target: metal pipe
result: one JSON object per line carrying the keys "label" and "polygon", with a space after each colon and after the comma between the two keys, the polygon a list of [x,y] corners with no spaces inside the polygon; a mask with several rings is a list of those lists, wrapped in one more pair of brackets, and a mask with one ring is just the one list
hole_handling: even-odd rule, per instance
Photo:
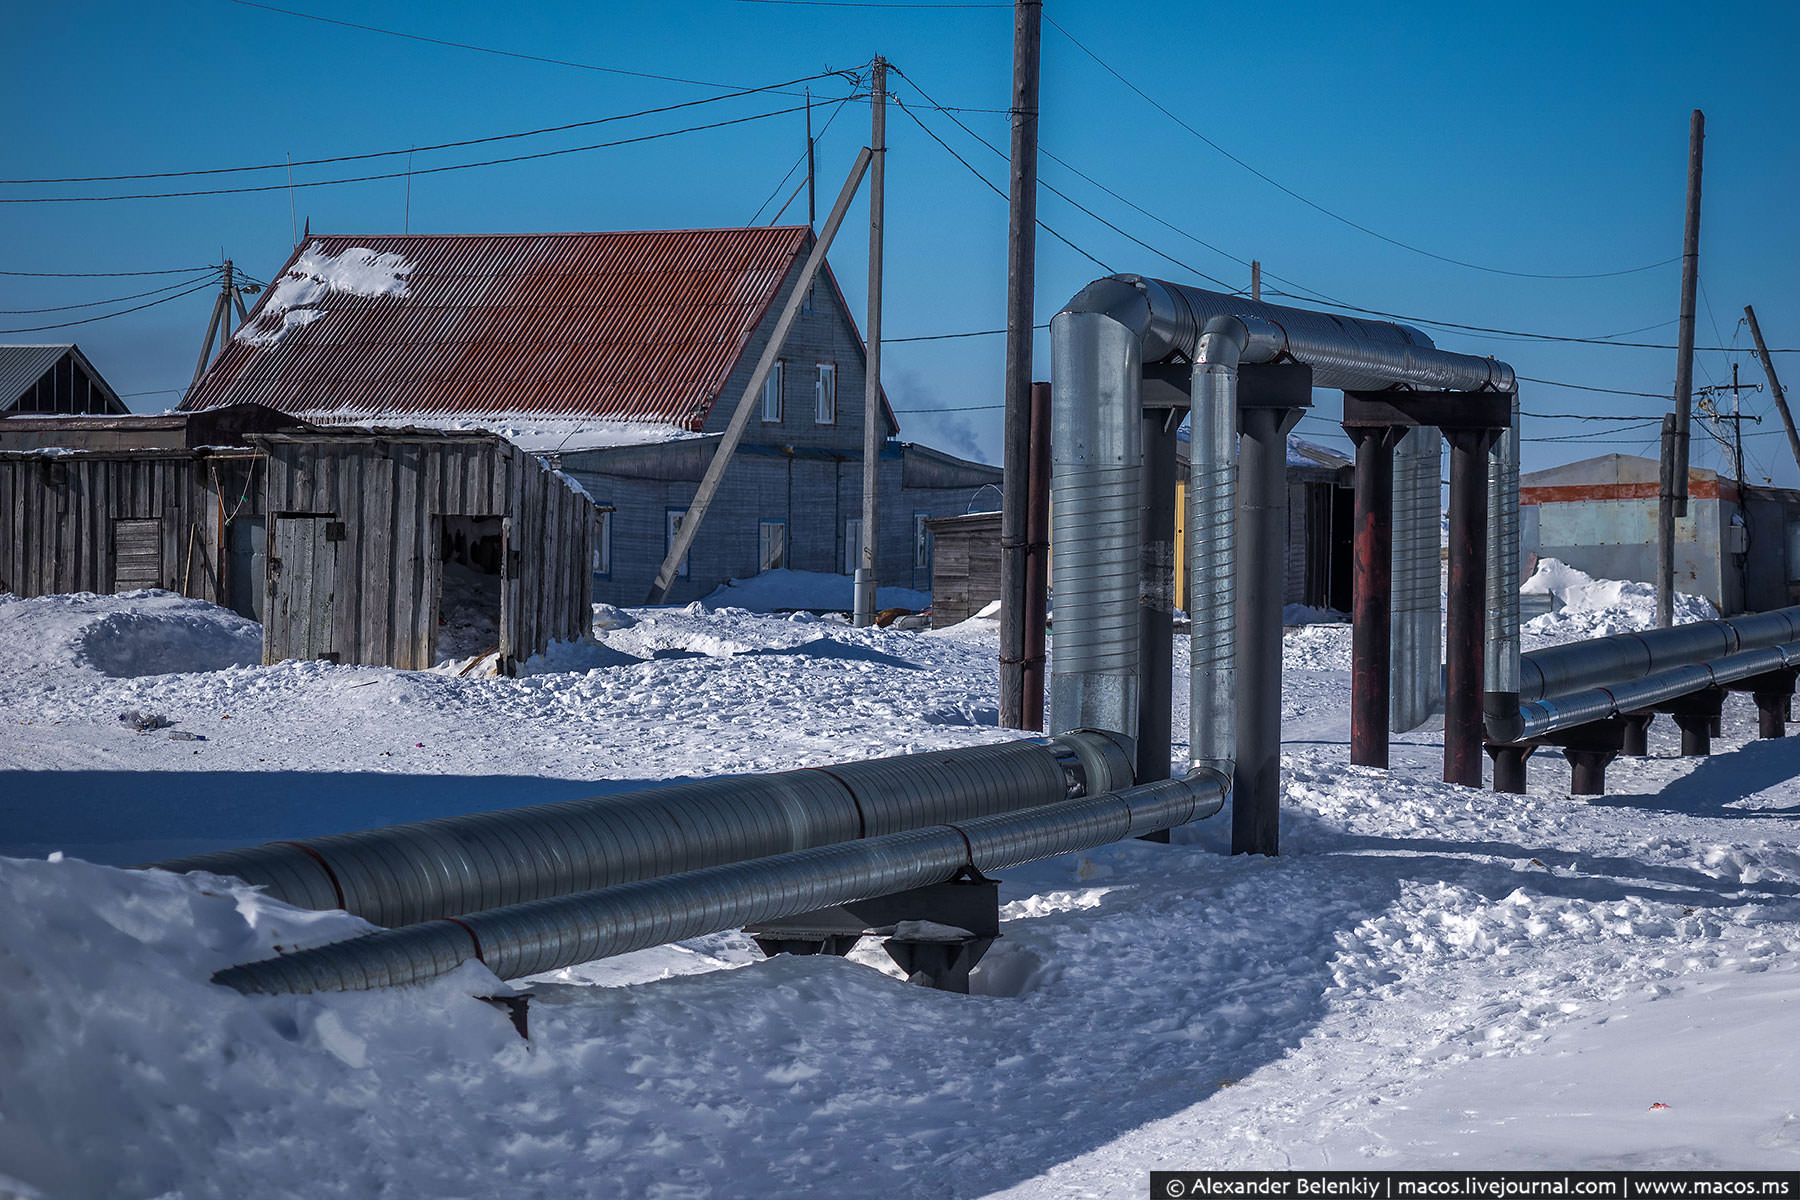
{"label": "metal pipe", "polygon": [[1616,635],[1541,649],[1521,656],[1520,700],[1525,704],[1599,686],[1622,683],[1679,666],[1714,660],[1736,653],[1800,640],[1800,605],[1724,619]]}
{"label": "metal pipe", "polygon": [[1442,704],[1443,628],[1440,520],[1443,512],[1440,489],[1443,438],[1436,426],[1417,426],[1403,436],[1394,454],[1392,532],[1390,730],[1408,732],[1425,723]]}
{"label": "metal pipe", "polygon": [[1354,482],[1352,656],[1353,665],[1350,758],[1353,764],[1386,768],[1389,763],[1393,541],[1393,485],[1394,449],[1402,430],[1392,426],[1348,428],[1355,447]]}
{"label": "metal pipe", "polygon": [[1062,736],[747,777],[706,780],[621,795],[438,819],[359,832],[191,856],[149,865],[174,872],[201,870],[240,877],[301,908],[343,908],[381,926],[400,926],[648,878],[1115,791],[1133,783],[1128,739],[1081,731]]}
{"label": "metal pipe", "polygon": [[1519,694],[1521,663],[1519,589],[1521,582],[1519,483],[1519,398],[1516,390],[1512,396],[1510,426],[1497,437],[1488,456],[1486,645],[1484,655],[1483,714],[1487,738],[1499,742],[1515,742],[1520,735]]}
{"label": "metal pipe", "polygon": [[1232,788],[1232,852],[1274,855],[1279,845],[1282,599],[1284,586],[1287,509],[1286,478],[1286,434],[1299,414],[1295,409],[1241,408],[1237,518],[1241,540],[1255,551],[1237,573],[1236,616],[1240,648],[1248,669],[1238,676],[1236,773]]}
{"label": "metal pipe", "polygon": [[1236,757],[1236,618],[1237,370],[1239,357],[1248,339],[1248,328],[1232,317],[1210,322],[1199,342],[1192,367],[1191,394],[1189,512],[1187,521],[1190,636],[1189,769],[1206,768],[1233,777]]}
{"label": "metal pipe", "polygon": [[1221,808],[1227,781],[1215,772],[1199,772],[1183,780],[1164,780],[1111,793],[1010,813],[741,862],[390,930],[219,971],[213,981],[253,994],[363,989],[423,982],[477,958],[502,978],[515,978],[715,932],[948,881],[966,871],[989,872],[1169,828],[1211,815]]}
{"label": "metal pipe", "polygon": [[1800,642],[1784,645],[1764,646],[1700,663],[1677,665],[1650,675],[1525,703],[1521,709],[1524,737],[1535,738],[1615,716],[1622,716],[1671,702],[1679,697],[1800,664]]}
{"label": "metal pipe", "polygon": [[1029,472],[1026,491],[1027,503],[1023,627],[1022,702],[1022,728],[1041,731],[1044,727],[1044,676],[1050,540],[1051,407],[1051,385],[1041,382],[1030,385]]}

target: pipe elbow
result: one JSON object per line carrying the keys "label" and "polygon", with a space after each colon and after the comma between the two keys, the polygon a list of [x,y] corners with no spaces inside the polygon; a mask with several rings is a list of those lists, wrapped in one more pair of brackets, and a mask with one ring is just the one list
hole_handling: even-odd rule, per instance
{"label": "pipe elbow", "polygon": [[1511,744],[1517,742],[1526,735],[1526,719],[1521,707],[1519,692],[1485,692],[1484,697],[1483,714],[1485,735],[1490,742]]}
{"label": "pipe elbow", "polygon": [[1131,277],[1112,276],[1093,281],[1076,294],[1056,315],[1055,321],[1060,322],[1066,317],[1099,316],[1110,319],[1127,329],[1137,338],[1142,339],[1152,324],[1152,303],[1141,285]]}

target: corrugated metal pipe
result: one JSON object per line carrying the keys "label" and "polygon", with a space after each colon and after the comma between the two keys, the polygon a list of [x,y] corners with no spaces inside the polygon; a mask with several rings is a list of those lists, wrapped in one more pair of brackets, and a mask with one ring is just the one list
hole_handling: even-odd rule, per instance
{"label": "corrugated metal pipe", "polygon": [[1631,680],[1526,702],[1520,712],[1521,737],[1534,738],[1627,713],[1638,712],[1685,695],[1800,664],[1800,644],[1783,644],[1747,650],[1705,663],[1676,666]]}
{"label": "corrugated metal pipe", "polygon": [[408,926],[219,971],[213,980],[247,993],[284,993],[377,988],[425,981],[476,958],[502,978],[517,978],[679,940],[947,881],[970,869],[984,873],[1166,829],[1216,813],[1222,805],[1227,780],[1216,772],[1202,772],[1183,780],[1164,780],[1102,795],[740,862]]}
{"label": "corrugated metal pipe", "polygon": [[1574,693],[1597,688],[1610,688],[1677,668],[1713,663],[1742,652],[1800,642],[1800,605],[1756,614],[1616,635],[1544,648],[1522,656],[1519,690],[1522,707],[1528,711],[1534,702],[1567,697]]}
{"label": "corrugated metal pipe", "polygon": [[705,780],[612,796],[451,817],[350,833],[191,856],[147,865],[174,872],[202,870],[241,878],[296,906],[313,909],[342,908],[382,926],[401,926],[736,862],[1115,792],[1134,783],[1130,744],[1111,734],[1078,731],[1059,736],[754,776]]}
{"label": "corrugated metal pipe", "polygon": [[1434,426],[1419,426],[1408,431],[1395,448],[1392,495],[1390,727],[1395,733],[1415,730],[1441,709],[1444,659],[1441,530],[1442,433]]}
{"label": "corrugated metal pipe", "polygon": [[1520,736],[1519,697],[1521,662],[1519,591],[1521,580],[1519,484],[1519,399],[1516,390],[1511,397],[1511,423],[1489,450],[1488,489],[1485,640],[1484,659],[1484,726],[1488,739],[1500,742],[1515,741]]}

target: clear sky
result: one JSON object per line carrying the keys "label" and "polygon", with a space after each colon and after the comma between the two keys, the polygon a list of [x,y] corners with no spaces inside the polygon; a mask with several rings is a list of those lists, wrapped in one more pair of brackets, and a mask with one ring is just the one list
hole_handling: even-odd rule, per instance
{"label": "clear sky", "polygon": [[[0,205],[0,272],[118,272],[202,268],[228,257],[259,280],[275,275],[293,247],[295,221],[327,233],[473,233],[721,226],[767,221],[801,176],[780,183],[805,148],[801,112],[807,85],[818,103],[820,219],[868,132],[870,111],[843,77],[722,100],[722,93],[892,61],[892,92],[969,164],[959,163],[902,109],[889,107],[886,329],[890,338],[996,329],[1004,323],[1006,203],[972,171],[1005,188],[1012,28],[1009,4],[835,4],[765,0],[491,6],[459,0],[282,0],[289,13],[227,0],[161,4],[66,0],[12,7],[0,76],[0,176],[10,180],[199,170],[366,154],[558,126],[714,98],[671,112],[412,156],[413,177],[293,189],[286,170],[90,183],[0,184],[0,200],[254,187],[272,190],[215,196]],[[1501,330],[1674,343],[1690,110],[1708,116],[1698,344],[1748,347],[1739,319],[1751,302],[1772,346],[1800,347],[1800,120],[1791,82],[1800,42],[1800,6],[1786,0],[1714,6],[1638,3],[1119,5],[1050,0],[1043,11],[1042,179],[1072,199],[1041,192],[1040,218],[1079,249],[1040,231],[1037,312],[1042,322],[1087,281],[1110,270],[1247,289],[1250,257],[1264,261],[1269,291],[1313,291],[1368,308]],[[62,279],[0,274],[0,342],[76,340],[137,411],[168,407],[192,375],[213,292],[181,294],[187,275]],[[988,336],[891,345],[884,375],[907,438],[997,462],[1004,339]],[[1423,325],[1443,348],[1506,358],[1523,377],[1526,413],[1658,418],[1666,399],[1566,389],[1561,382],[1668,396],[1675,352],[1529,340]],[[1613,450],[1655,454],[1655,425],[1531,417],[1525,422],[1527,470]],[[1748,475],[1800,487],[1767,391],[1745,395]],[[866,293],[866,207],[859,201],[830,258],[860,320]],[[429,169],[758,117],[710,130],[466,171]],[[293,183],[407,171],[405,154],[293,169]],[[1698,353],[1695,384],[1763,381],[1750,354]],[[308,19],[301,13],[580,66],[481,52]],[[1299,431],[1335,444],[1332,393]],[[64,328],[28,330],[168,298],[140,311]],[[1729,462],[1697,426],[1696,464]],[[1800,353],[1776,360],[1800,391]],[[1048,335],[1038,337],[1038,378],[1048,377]],[[803,193],[786,218],[805,220]]]}

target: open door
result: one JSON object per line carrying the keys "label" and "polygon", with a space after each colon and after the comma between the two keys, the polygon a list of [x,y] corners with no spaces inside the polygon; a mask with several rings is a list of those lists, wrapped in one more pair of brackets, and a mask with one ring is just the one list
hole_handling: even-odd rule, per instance
{"label": "open door", "polygon": [[274,518],[273,554],[268,557],[265,608],[264,663],[273,663],[288,659],[340,661],[334,633],[337,554],[345,538],[345,524],[331,515],[281,515]]}

